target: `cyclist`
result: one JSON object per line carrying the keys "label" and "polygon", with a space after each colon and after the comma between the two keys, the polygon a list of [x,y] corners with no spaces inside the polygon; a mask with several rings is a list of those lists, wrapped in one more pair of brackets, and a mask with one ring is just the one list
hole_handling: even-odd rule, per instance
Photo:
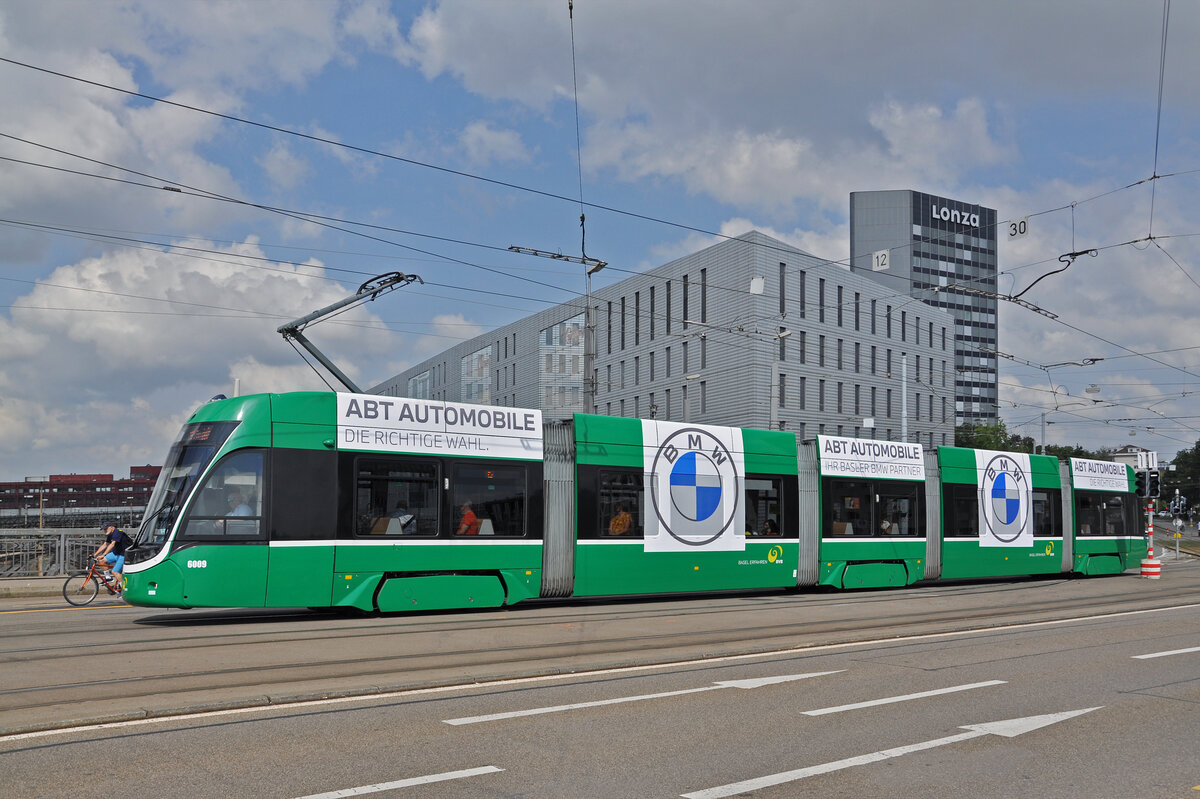
{"label": "cyclist", "polygon": [[92,556],[99,561],[102,557],[109,565],[116,579],[118,590],[123,589],[123,581],[122,574],[125,558],[125,552],[131,541],[128,535],[121,530],[116,522],[108,522],[102,528],[106,535],[105,540]]}

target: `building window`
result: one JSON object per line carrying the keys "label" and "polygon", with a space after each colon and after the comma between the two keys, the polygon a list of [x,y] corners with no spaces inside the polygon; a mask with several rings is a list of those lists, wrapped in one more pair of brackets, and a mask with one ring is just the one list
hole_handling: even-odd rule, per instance
{"label": "building window", "polygon": [[786,264],[780,261],[779,266],[779,312],[781,316],[786,316]]}
{"label": "building window", "polygon": [[843,383],[839,381],[836,385],[836,411],[839,415],[844,413],[843,402]]}
{"label": "building window", "polygon": [[682,277],[683,282],[682,307],[682,326],[683,330],[687,330],[689,321],[691,321],[689,317],[689,276],[685,274]]}
{"label": "building window", "polygon": [[612,354],[613,314],[613,304],[610,300],[607,304],[607,317],[608,321],[607,326],[607,354]]}
{"label": "building window", "polygon": [[825,412],[825,379],[820,379],[818,385],[818,412]]}
{"label": "building window", "polygon": [[626,298],[622,295],[620,302],[620,348],[623,352],[626,346]]}
{"label": "building window", "polygon": [[700,381],[699,387],[700,389],[700,411],[702,414],[707,412],[706,401],[706,381]]}
{"label": "building window", "polygon": [[825,335],[819,335],[818,358],[818,367],[825,368]]}
{"label": "building window", "polygon": [[648,320],[649,326],[649,335],[650,341],[654,341],[655,333],[655,287],[651,286],[649,290],[649,316]]}
{"label": "building window", "polygon": [[843,369],[843,339],[837,339],[836,356],[836,367],[839,371]]}
{"label": "building window", "polygon": [[[649,380],[653,382],[655,378],[655,354],[653,350],[649,354]],[[653,404],[653,401],[650,402]]]}
{"label": "building window", "polygon": [[781,362],[786,361],[786,337],[787,327],[779,327],[779,352],[778,357]]}
{"label": "building window", "polygon": [[886,337],[891,340],[892,337],[892,308],[889,304],[886,308]]}
{"label": "building window", "polygon": [[682,344],[682,369],[685,376],[689,373],[690,369],[689,362],[689,343],[685,341]]}
{"label": "building window", "polygon": [[705,336],[700,338],[700,368],[704,370],[707,366],[707,337]]}
{"label": "building window", "polygon": [[877,349],[875,345],[872,345],[870,351],[870,374],[876,374],[876,363]]}
{"label": "building window", "polygon": [[781,372],[778,376],[778,388],[777,405],[780,409],[786,407],[785,399],[786,395],[786,375]]}
{"label": "building window", "polygon": [[707,269],[701,269],[701,322],[707,322]]}
{"label": "building window", "polygon": [[640,292],[635,292],[634,315],[634,345],[636,346],[640,344]]}
{"label": "building window", "polygon": [[670,334],[672,329],[671,322],[671,283],[668,279],[665,286],[665,333]]}
{"label": "building window", "polygon": [[854,369],[855,373],[861,373],[861,345],[859,342],[855,342],[854,347]]}
{"label": "building window", "polygon": [[860,293],[855,292],[854,297],[854,329],[859,332],[861,328],[860,323],[860,310],[861,297]]}
{"label": "building window", "polygon": [[671,377],[671,347],[665,347],[665,362],[664,366],[665,368],[665,375],[667,378]]}
{"label": "building window", "polygon": [[799,382],[799,408],[802,410],[806,409],[806,377],[801,376]]}
{"label": "building window", "polygon": [[[886,395],[885,416],[890,419],[892,416],[892,396],[893,390],[889,387],[886,391]],[[891,429],[888,432],[888,439],[891,440]]]}
{"label": "building window", "polygon": [[800,318],[805,318],[806,312],[806,272],[802,270],[800,273],[799,300],[800,310],[799,314]]}
{"label": "building window", "polygon": [[843,327],[844,295],[844,286],[839,285],[836,292],[837,300],[837,327]]}
{"label": "building window", "polygon": [[640,381],[640,356],[635,356],[634,361],[633,378],[634,376],[634,386],[639,385]]}
{"label": "building window", "polygon": [[820,277],[819,282],[818,293],[819,315],[819,322],[824,323],[825,321],[825,279]]}
{"label": "building window", "polygon": [[906,341],[906,322],[907,312],[902,310],[901,312],[900,331],[900,338],[902,342]]}
{"label": "building window", "polygon": [[799,342],[799,362],[802,364],[806,363],[806,353],[807,335],[806,331],[801,331]]}

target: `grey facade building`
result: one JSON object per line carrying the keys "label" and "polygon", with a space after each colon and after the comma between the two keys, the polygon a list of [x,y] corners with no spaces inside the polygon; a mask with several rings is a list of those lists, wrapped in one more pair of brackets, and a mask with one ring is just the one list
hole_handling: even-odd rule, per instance
{"label": "grey facade building", "polygon": [[903,437],[929,447],[954,443],[954,318],[947,312],[887,289],[877,282],[754,231],[595,291],[595,396],[593,406],[585,409],[584,298],[550,308],[455,346],[370,389],[388,395],[540,408],[547,418],[565,418],[577,412],[795,431],[803,439],[819,434],[898,440]]}
{"label": "grey facade building", "polygon": [[[854,273],[867,276],[895,292],[950,311],[954,318],[954,397],[956,424],[992,424],[998,417],[997,354],[998,350],[997,299],[997,218],[993,209],[909,190],[852,192],[850,202],[851,268]],[[981,290],[990,296],[962,292],[960,287]]]}

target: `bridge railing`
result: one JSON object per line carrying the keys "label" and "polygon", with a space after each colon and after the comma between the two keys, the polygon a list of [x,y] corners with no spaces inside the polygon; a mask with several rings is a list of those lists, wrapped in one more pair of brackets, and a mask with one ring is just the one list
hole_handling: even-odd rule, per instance
{"label": "bridge railing", "polygon": [[104,536],[95,530],[45,528],[30,530],[4,530],[0,536],[0,577],[33,577],[62,575],[87,567],[87,559],[99,546]]}

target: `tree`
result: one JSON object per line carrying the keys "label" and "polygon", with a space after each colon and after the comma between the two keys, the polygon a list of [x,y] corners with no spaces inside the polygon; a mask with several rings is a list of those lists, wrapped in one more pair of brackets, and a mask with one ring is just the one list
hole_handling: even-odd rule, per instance
{"label": "tree", "polygon": [[1009,433],[1002,419],[990,425],[983,424],[977,425],[967,424],[956,427],[955,438],[956,445],[962,447],[1003,451],[1032,453],[1034,446],[1033,438]]}
{"label": "tree", "polygon": [[1193,508],[1200,499],[1200,440],[1192,448],[1177,452],[1172,461],[1175,469],[1162,471],[1162,496],[1168,501],[1175,496],[1175,490],[1179,489],[1180,495],[1187,497],[1187,508]]}

